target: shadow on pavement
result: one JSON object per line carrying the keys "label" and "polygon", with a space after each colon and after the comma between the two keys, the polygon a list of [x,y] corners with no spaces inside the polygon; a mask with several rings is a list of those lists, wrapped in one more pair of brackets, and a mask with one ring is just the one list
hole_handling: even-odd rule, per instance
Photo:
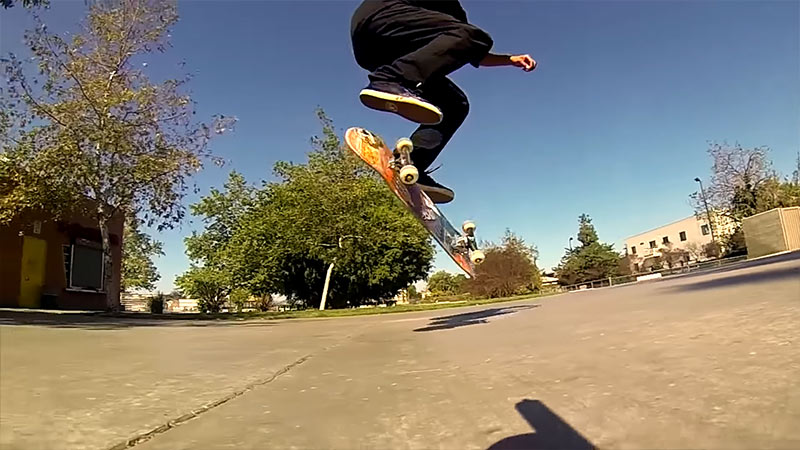
{"label": "shadow on pavement", "polygon": [[434,331],[454,328],[484,323],[488,323],[487,318],[502,315],[515,313],[521,310],[534,308],[541,305],[536,304],[532,305],[522,305],[488,309],[472,312],[446,316],[434,317],[426,327],[416,329],[412,331],[419,332]]}
{"label": "shadow on pavement", "polygon": [[710,289],[734,286],[745,284],[751,284],[778,281],[786,279],[793,279],[797,281],[800,288],[800,267],[795,266],[774,270],[768,270],[746,273],[737,273],[733,272],[726,274],[720,274],[720,276],[712,279],[698,282],[689,282],[678,285],[668,287],[669,290],[678,291],[688,291]]}
{"label": "shadow on pavement", "polygon": [[595,449],[596,447],[540,401],[536,400],[525,399],[516,404],[516,409],[536,432],[507,437],[490,446],[488,450],[498,450],[521,449],[531,450],[542,449],[559,449],[582,450]]}
{"label": "shadow on pavement", "polygon": [[141,317],[122,317],[118,315],[105,315],[101,313],[61,313],[0,311],[0,326],[28,325],[61,328],[77,328],[93,330],[109,330],[139,327],[173,326],[190,327],[250,326],[269,326],[274,325],[266,321],[245,321],[233,319],[224,320],[212,318],[204,318],[188,315],[164,315],[156,318],[151,316],[147,318]]}

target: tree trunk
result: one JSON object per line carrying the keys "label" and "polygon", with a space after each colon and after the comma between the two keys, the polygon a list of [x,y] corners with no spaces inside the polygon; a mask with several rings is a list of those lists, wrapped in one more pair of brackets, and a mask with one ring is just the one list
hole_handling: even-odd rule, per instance
{"label": "tree trunk", "polygon": [[108,226],[109,219],[106,214],[103,207],[99,205],[98,210],[98,223],[100,230],[102,242],[103,266],[103,288],[106,294],[106,306],[108,310],[116,311],[118,307],[112,287],[112,278],[113,263]]}

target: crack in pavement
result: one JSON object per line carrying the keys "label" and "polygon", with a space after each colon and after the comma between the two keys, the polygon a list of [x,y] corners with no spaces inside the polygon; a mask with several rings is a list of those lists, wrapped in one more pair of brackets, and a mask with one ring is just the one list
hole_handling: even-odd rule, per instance
{"label": "crack in pavement", "polygon": [[275,372],[270,376],[264,379],[258,380],[247,385],[243,388],[215,401],[208,403],[177,418],[170,420],[163,424],[149,431],[141,433],[120,443],[109,448],[108,450],[121,450],[133,447],[169,430],[189,421],[237,397],[262,385],[268,384],[306,361],[312,356],[308,354]]}

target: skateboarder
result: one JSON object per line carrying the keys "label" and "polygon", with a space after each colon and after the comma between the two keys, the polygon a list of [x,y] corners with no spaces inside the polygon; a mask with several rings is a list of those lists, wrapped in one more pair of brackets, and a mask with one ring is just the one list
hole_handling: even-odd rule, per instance
{"label": "skateboarder", "polygon": [[466,95],[446,76],[468,63],[474,66],[517,66],[528,72],[535,69],[537,63],[528,55],[502,55],[490,53],[493,41],[485,31],[468,23],[466,15],[458,0],[364,0],[354,13],[351,22],[351,38],[356,62],[369,72],[369,85],[360,92],[360,99],[367,107],[396,113],[407,119],[421,124],[411,136],[415,149],[412,158],[420,173],[417,183],[435,203],[446,203],[454,199],[454,191],[434,181],[428,169],[467,116],[469,105]]}

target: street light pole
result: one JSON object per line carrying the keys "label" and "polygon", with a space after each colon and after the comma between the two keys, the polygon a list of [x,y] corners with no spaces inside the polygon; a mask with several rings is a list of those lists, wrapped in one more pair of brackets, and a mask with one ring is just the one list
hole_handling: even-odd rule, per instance
{"label": "street light pole", "polygon": [[[708,206],[701,179],[699,178],[695,178],[695,181],[699,183],[700,187],[701,195],[707,215],[707,219],[709,223],[710,231],[713,244],[714,242],[715,251],[718,253],[720,250],[717,245],[714,227],[712,219],[710,215],[710,211]],[[718,254],[714,257],[718,257]]]}
{"label": "street light pole", "polygon": [[572,243],[573,237],[570,237],[569,240],[569,246],[571,252],[573,250],[572,245]]}

